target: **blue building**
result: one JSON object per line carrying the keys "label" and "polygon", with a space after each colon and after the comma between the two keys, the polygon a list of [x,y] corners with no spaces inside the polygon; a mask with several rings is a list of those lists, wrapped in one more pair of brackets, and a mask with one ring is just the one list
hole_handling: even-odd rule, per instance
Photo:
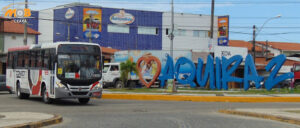
{"label": "blue building", "polygon": [[73,3],[71,4],[63,5],[48,9],[39,11],[38,17],[39,21],[37,26],[36,24],[31,28],[37,28],[42,34],[38,37],[39,43],[63,41],[80,42],[90,42],[97,43],[104,47],[110,47],[115,49],[126,50],[162,50],[162,12],[134,10],[109,8],[80,3]]}

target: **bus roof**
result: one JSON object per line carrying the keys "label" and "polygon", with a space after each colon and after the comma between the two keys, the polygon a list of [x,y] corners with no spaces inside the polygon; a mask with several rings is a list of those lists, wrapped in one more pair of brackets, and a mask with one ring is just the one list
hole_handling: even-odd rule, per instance
{"label": "bus roof", "polygon": [[39,48],[56,48],[60,45],[65,44],[77,44],[92,45],[99,46],[100,48],[99,44],[94,43],[80,42],[57,42],[53,43],[53,42],[51,43],[35,44],[31,45],[16,47],[10,48],[9,47],[8,52],[15,51],[19,51],[32,49]]}

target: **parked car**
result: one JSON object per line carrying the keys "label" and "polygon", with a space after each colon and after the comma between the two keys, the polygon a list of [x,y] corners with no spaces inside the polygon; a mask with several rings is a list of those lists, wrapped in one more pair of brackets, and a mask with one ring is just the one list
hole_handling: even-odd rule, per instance
{"label": "parked car", "polygon": [[[291,79],[287,79],[285,80],[280,82],[276,85],[273,87],[276,88],[280,87],[281,88],[290,87],[291,83]],[[264,79],[261,83],[260,81],[261,88],[265,88],[265,83],[268,77],[269,76],[264,76]],[[255,88],[255,84],[252,80],[250,83],[250,88]]]}
{"label": "parked car", "polygon": [[6,75],[0,75],[0,91],[9,91],[7,92],[12,93],[12,91],[6,87]]}

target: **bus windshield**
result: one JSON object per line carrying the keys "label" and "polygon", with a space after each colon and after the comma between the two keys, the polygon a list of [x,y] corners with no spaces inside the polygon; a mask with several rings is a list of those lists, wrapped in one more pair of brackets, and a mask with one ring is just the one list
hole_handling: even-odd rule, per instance
{"label": "bus windshield", "polygon": [[295,70],[293,71],[297,72],[300,71],[300,65],[295,65]]}
{"label": "bus windshield", "polygon": [[[69,80],[90,80],[94,81],[99,80],[101,79],[100,64],[100,49],[97,45],[93,47],[98,47],[99,51],[98,54],[94,52],[98,50],[96,50],[90,51],[94,48],[91,48],[85,52],[85,45],[83,45],[84,47],[82,48],[77,45],[75,49],[77,49],[78,53],[75,51],[66,50],[66,47],[63,47],[63,52],[58,52],[57,75],[60,79],[68,81]],[[73,48],[68,45],[68,48],[72,49]],[[59,48],[58,51],[60,51]]]}

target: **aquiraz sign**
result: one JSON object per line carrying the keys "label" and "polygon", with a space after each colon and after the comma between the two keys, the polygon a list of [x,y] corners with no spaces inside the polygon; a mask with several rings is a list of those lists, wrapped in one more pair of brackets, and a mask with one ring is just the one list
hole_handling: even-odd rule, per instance
{"label": "aquiraz sign", "polygon": [[[229,58],[221,57],[223,58],[217,57],[215,59],[210,55],[207,56],[207,62],[204,70],[204,63],[202,59],[198,57],[198,63],[196,68],[195,64],[189,59],[185,57],[181,57],[177,59],[175,66],[172,58],[167,54],[167,60],[165,66],[162,68],[160,60],[156,57],[151,55],[147,55],[140,57],[137,61],[137,66],[139,73],[139,78],[144,85],[149,88],[154,82],[158,78],[161,82],[161,86],[164,87],[167,80],[175,77],[180,84],[188,84],[192,87],[196,87],[196,83],[194,81],[196,78],[196,82],[202,87],[205,87],[209,79],[209,85],[210,89],[228,89],[228,82],[236,82],[244,84],[244,90],[249,90],[249,81],[254,81],[256,88],[261,88],[260,82],[263,81],[263,77],[259,76],[256,70],[252,55],[248,54],[245,59],[244,72],[244,78],[234,77],[232,75],[239,66],[243,60],[243,57],[240,55],[235,55]],[[267,90],[271,90],[275,85],[284,80],[294,77],[293,73],[290,72],[277,76],[278,72],[286,60],[286,56],[282,54],[282,55],[277,56],[270,61],[265,68],[266,71],[271,72],[269,77],[265,80],[265,86]],[[152,76],[152,80],[146,80],[143,75],[144,73],[153,68],[156,68],[155,72]],[[180,70],[183,66],[189,65],[192,69],[188,74],[184,76],[180,75]]]}

